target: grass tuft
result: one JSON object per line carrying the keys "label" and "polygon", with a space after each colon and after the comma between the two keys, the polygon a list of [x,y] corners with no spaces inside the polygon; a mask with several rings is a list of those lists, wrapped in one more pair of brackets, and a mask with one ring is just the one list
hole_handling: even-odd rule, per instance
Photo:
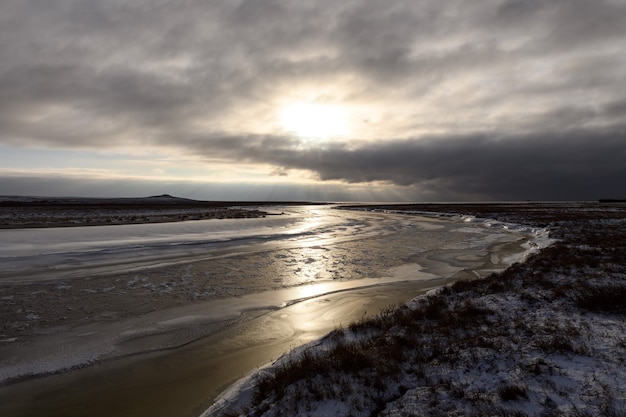
{"label": "grass tuft", "polygon": [[626,284],[616,284],[594,285],[583,283],[582,288],[574,292],[574,299],[578,306],[589,311],[608,313],[619,313],[626,314]]}
{"label": "grass tuft", "polygon": [[528,399],[527,388],[522,386],[516,385],[507,385],[499,388],[498,393],[499,397],[504,401],[513,401],[517,400],[521,398]]}

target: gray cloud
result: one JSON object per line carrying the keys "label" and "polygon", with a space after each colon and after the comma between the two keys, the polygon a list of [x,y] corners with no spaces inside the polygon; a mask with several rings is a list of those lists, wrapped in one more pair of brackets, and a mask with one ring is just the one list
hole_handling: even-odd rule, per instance
{"label": "gray cloud", "polygon": [[[291,168],[313,171],[322,181],[341,180],[350,183],[379,181],[413,189],[416,196],[523,199],[530,198],[593,198],[624,193],[617,178],[626,176],[617,156],[624,157],[625,93],[626,2],[619,0],[493,0],[481,2],[453,1],[318,1],[303,2],[242,0],[228,2],[141,0],[6,0],[0,6],[0,145],[104,149],[140,142],[145,147],[176,146],[184,152],[241,163],[270,164],[283,177]],[[268,118],[268,104],[274,98],[306,85],[341,85],[332,101],[379,106],[381,119],[390,119],[407,131],[384,131],[378,141],[363,141],[358,137],[317,147],[275,132],[259,132],[249,127]]]}
{"label": "gray cloud", "polygon": [[415,196],[428,195],[435,199],[465,199],[488,198],[508,200],[562,200],[607,198],[625,192],[623,181],[626,176],[626,125],[621,130],[602,132],[592,130],[588,132],[560,133],[550,132],[512,137],[479,136],[409,139],[381,142],[374,145],[354,149],[339,145],[301,149],[288,139],[279,137],[226,137],[211,141],[215,146],[205,150],[214,155],[221,154],[234,159],[273,164],[288,169],[304,169],[313,171],[323,180],[341,180],[350,183],[385,182],[395,186],[412,187]]}

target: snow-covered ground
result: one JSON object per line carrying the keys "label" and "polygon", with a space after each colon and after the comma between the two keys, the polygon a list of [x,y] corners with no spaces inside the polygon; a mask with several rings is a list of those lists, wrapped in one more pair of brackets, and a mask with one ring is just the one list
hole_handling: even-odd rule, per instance
{"label": "snow-covered ground", "polygon": [[626,416],[626,205],[560,205],[516,207],[462,207],[469,219],[494,217],[503,222],[548,226],[557,242],[503,272],[475,281],[462,281],[414,299],[409,305],[383,313],[379,317],[336,330],[323,339],[297,349],[232,387],[203,415],[296,416],[609,416]]}

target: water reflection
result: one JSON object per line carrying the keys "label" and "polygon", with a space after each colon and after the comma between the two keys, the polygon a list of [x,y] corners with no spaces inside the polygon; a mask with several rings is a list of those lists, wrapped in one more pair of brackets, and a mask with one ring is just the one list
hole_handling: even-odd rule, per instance
{"label": "water reflection", "polygon": [[319,283],[307,285],[304,285],[297,287],[296,300],[308,299],[314,297],[319,296],[326,293],[337,290],[337,286],[332,283],[325,282],[323,283]]}

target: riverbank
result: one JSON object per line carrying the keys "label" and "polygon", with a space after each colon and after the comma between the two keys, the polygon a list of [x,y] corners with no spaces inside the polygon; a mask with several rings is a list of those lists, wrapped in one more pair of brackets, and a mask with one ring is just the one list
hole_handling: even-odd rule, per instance
{"label": "riverbank", "polygon": [[480,280],[464,281],[417,298],[407,306],[335,331],[323,339],[296,350],[235,387],[204,415],[278,416],[283,415],[404,416],[408,415],[531,416],[626,416],[626,206],[581,204],[434,206],[368,207],[379,210],[402,210],[448,216],[452,213],[546,227],[559,242],[504,271]]}
{"label": "riverbank", "polygon": [[258,218],[269,214],[256,208],[265,205],[274,205],[278,203],[244,202],[221,202],[199,201],[163,195],[143,198],[120,198],[116,199],[94,198],[57,198],[0,196],[0,229],[67,227],[157,223],[212,219],[241,218]]}

